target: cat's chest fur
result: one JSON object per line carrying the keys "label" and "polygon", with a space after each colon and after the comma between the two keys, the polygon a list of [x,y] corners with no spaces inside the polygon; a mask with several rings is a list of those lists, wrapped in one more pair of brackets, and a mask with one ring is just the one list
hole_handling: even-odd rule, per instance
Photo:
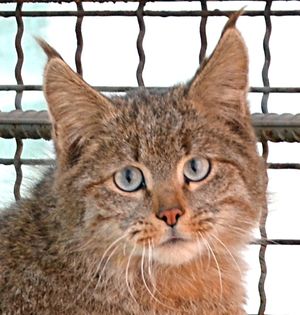
{"label": "cat's chest fur", "polygon": [[[205,270],[204,273],[202,267],[205,263],[207,267],[211,262],[208,256],[201,261],[194,262],[182,269],[174,268],[165,269],[160,267],[145,265],[137,258],[132,260],[129,267],[126,271],[128,262],[116,262],[112,261],[106,266],[107,270],[99,273],[93,282],[88,279],[83,282],[78,278],[80,284],[77,291],[77,296],[73,301],[73,305],[81,306],[86,305],[86,314],[98,314],[165,315],[169,314],[178,315],[189,314],[194,315],[207,314],[212,315],[231,314],[244,315],[245,313],[240,306],[244,303],[244,296],[240,294],[241,288],[241,281],[239,277],[227,278],[225,283],[220,283],[220,275],[217,270]],[[224,258],[222,268],[226,269],[230,267],[231,261]],[[81,314],[85,314],[83,310],[79,307],[77,311]],[[122,264],[126,263],[126,267]]]}
{"label": "cat's chest fur", "polygon": [[[2,295],[5,303],[14,303],[16,312],[11,313],[4,310],[4,314],[30,314],[33,309],[39,310],[35,314],[55,315],[75,314],[116,315],[182,315],[186,314],[197,315],[207,314],[212,315],[230,314],[243,315],[246,314],[240,306],[244,301],[244,296],[240,295],[241,288],[240,279],[236,276],[220,283],[220,275],[215,268],[209,269],[211,262],[207,256],[179,270],[175,268],[164,268],[146,265],[142,266],[139,258],[132,259],[127,270],[128,261],[110,261],[103,265],[105,269],[100,269],[97,275],[91,274],[95,266],[88,266],[92,261],[80,264],[81,258],[76,255],[69,259],[63,259],[41,263],[37,273],[37,265],[32,270],[28,267],[25,273],[22,263],[16,271],[17,277],[12,282],[16,288],[12,301]],[[227,269],[231,265],[230,258],[226,263],[224,259],[222,268]]]}

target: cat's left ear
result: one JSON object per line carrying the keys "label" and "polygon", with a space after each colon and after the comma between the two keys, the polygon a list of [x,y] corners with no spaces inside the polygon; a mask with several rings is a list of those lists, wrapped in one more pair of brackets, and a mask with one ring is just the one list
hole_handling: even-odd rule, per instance
{"label": "cat's left ear", "polygon": [[78,161],[85,150],[86,145],[92,140],[99,131],[101,126],[106,124],[115,114],[115,108],[110,100],[103,95],[99,93],[90,86],[64,62],[60,55],[49,45],[44,40],[37,40],[49,58],[45,68],[44,77],[44,94],[48,104],[48,108],[52,125],[52,137],[56,148],[57,158],[60,167],[65,168],[71,167]]}
{"label": "cat's left ear", "polygon": [[216,113],[220,110],[238,113],[244,115],[248,113],[248,109],[246,100],[246,96],[248,89],[248,58],[247,49],[241,35],[235,26],[236,21],[242,12],[241,11],[231,16],[224,28],[222,35],[214,51],[203,67],[201,67],[192,80],[188,89],[188,97],[197,108],[201,110],[212,110]]}

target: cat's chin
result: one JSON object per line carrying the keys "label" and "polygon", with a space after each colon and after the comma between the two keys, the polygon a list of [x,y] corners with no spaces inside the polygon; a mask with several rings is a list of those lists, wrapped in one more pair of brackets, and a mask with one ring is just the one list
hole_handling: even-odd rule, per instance
{"label": "cat's chin", "polygon": [[195,241],[190,241],[178,239],[179,240],[173,240],[162,244],[158,246],[153,249],[153,259],[158,262],[162,264],[178,266],[187,263],[196,258],[201,254],[202,250],[202,245]]}

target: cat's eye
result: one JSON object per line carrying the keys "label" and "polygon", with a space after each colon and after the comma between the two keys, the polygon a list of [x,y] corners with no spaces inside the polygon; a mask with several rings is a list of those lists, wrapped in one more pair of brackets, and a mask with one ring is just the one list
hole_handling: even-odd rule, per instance
{"label": "cat's eye", "polygon": [[114,174],[114,182],[117,187],[121,190],[127,192],[133,192],[138,190],[144,187],[145,185],[144,177],[142,171],[138,168],[131,166],[127,166]]}
{"label": "cat's eye", "polygon": [[187,183],[192,182],[197,182],[202,180],[206,178],[210,171],[210,163],[207,159],[201,158],[192,158],[185,163],[183,170],[184,178]]}

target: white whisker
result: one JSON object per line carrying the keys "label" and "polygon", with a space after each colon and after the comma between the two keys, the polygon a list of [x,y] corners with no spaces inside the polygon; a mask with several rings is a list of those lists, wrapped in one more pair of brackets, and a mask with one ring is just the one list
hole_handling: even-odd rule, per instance
{"label": "white whisker", "polygon": [[87,246],[98,238],[96,236],[92,236],[94,237],[89,238],[89,240],[84,243],[80,244],[73,249],[76,251],[83,251],[89,247]]}
{"label": "white whisker", "polygon": [[200,231],[198,231],[199,234],[207,250],[208,256],[207,271],[210,267],[211,261],[211,256],[209,247],[207,246],[207,242]]}
{"label": "white whisker", "polygon": [[211,234],[214,239],[221,244],[230,256],[234,263],[236,267],[236,269],[237,269],[241,276],[242,278],[242,272],[240,267],[235,258],[231,252],[228,248],[215,234]]}
{"label": "white whisker", "polygon": [[202,252],[202,245],[200,240],[198,236],[197,239],[197,243],[199,250],[199,257],[200,267],[202,271],[203,269],[203,264],[201,250]]}
{"label": "white whisker", "polygon": [[154,289],[154,291],[156,291],[156,287],[154,283],[153,277],[151,269],[152,263],[152,247],[149,239],[148,242],[148,271],[149,277],[151,284]]}
{"label": "white whisker", "polygon": [[[102,264],[106,254],[110,251],[109,250],[119,242],[124,239],[127,235],[128,234],[125,234],[115,240],[110,245],[104,252],[99,263],[98,264],[96,269],[94,273],[90,275],[90,279],[87,284],[82,291],[76,298],[74,303],[79,300],[80,297],[84,294],[91,284],[94,278],[94,277],[98,272]],[[98,285],[99,279],[98,281],[96,286]]]}
{"label": "white whisker", "polygon": [[165,300],[169,300],[170,302],[170,299],[163,294],[162,294],[160,290],[156,287],[155,280],[152,274],[151,267],[153,265],[152,262],[153,251],[152,250],[154,246],[153,244],[153,240],[151,240],[151,244],[153,245],[150,245],[150,240],[148,244],[149,245],[149,249],[148,264],[149,262],[148,268],[148,272],[150,276],[150,281],[152,285],[154,292],[155,292]]}
{"label": "white whisker", "polygon": [[125,275],[125,280],[128,291],[130,295],[136,304],[138,304],[138,303],[130,287],[128,275],[129,275],[129,268],[132,257],[136,248],[136,244],[134,244],[134,246],[129,256],[126,268]]}
{"label": "white whisker", "polygon": [[127,243],[124,243],[123,248],[123,256],[126,256]]}
{"label": "white whisker", "polygon": [[145,250],[145,246],[143,246],[143,250],[141,262],[141,272],[143,283],[146,289],[152,298],[158,303],[165,307],[174,311],[176,311],[175,309],[168,305],[167,305],[156,298],[154,294],[152,293],[147,284],[146,281],[144,273],[144,264]]}
{"label": "white whisker", "polygon": [[219,280],[220,290],[220,300],[222,300],[223,294],[223,287],[221,271],[219,264],[214,252],[209,243],[207,239],[206,242],[207,242],[207,246],[208,246],[210,250],[216,265],[216,267],[218,271]]}
{"label": "white whisker", "polygon": [[[241,234],[243,234],[247,233],[248,230],[246,229],[249,229],[253,228],[255,222],[252,220],[247,220],[243,218],[235,218],[235,225],[230,224],[225,218],[219,217],[218,220],[218,224],[226,228],[228,228],[229,225],[231,228],[241,232]],[[236,225],[245,225],[243,224],[247,225],[243,228],[242,228],[239,226]]]}
{"label": "white whisker", "polygon": [[[101,281],[101,279],[104,274],[105,269],[109,261],[113,255],[120,246],[120,244],[118,245],[116,245],[115,249],[114,247],[110,254],[107,258],[103,267],[98,277],[98,279],[97,283],[95,287],[95,291],[99,285]],[[100,265],[101,267],[101,264]]]}
{"label": "white whisker", "polygon": [[95,274],[97,274],[104,260],[106,255],[112,247],[116,245],[119,242],[126,237],[127,237],[127,234],[124,234],[124,235],[120,237],[113,242],[111,244],[104,252],[98,265],[96,269]]}

